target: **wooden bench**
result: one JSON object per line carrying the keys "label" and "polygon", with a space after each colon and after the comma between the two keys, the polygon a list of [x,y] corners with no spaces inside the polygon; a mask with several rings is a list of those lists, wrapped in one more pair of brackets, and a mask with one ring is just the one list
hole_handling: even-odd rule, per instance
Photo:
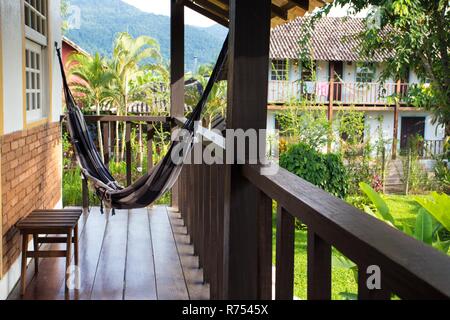
{"label": "wooden bench", "polygon": [[[22,236],[22,254],[21,277],[21,294],[24,295],[26,288],[26,280],[27,258],[34,258],[35,266],[35,273],[38,273],[39,267],[39,258],[66,258],[66,284],[70,265],[72,252],[71,245],[74,244],[74,259],[75,265],[78,265],[78,223],[79,219],[82,214],[82,210],[72,209],[74,210],[38,210],[34,211],[28,216],[19,221],[16,226]],[[39,251],[39,244],[56,244],[59,243],[66,243],[66,250],[57,250]],[[29,234],[33,236],[34,251],[28,251]]]}

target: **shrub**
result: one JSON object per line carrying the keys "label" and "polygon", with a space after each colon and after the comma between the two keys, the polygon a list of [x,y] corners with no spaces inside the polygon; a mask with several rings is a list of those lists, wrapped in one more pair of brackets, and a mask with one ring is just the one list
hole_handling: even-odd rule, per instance
{"label": "shrub", "polygon": [[348,190],[348,184],[346,170],[341,158],[340,155],[334,154],[322,154],[311,147],[303,143],[292,145],[290,145],[287,151],[280,156],[280,165],[284,168],[302,178],[332,194],[341,198],[345,198]]}

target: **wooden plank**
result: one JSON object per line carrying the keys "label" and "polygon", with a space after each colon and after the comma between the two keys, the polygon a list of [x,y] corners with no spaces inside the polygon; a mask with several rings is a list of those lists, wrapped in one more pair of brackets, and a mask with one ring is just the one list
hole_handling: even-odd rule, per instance
{"label": "wooden plank", "polygon": [[277,300],[292,300],[294,295],[293,293],[294,279],[294,261],[295,221],[294,217],[279,205],[277,215],[277,230],[276,237],[277,235],[276,248],[276,286],[275,295]]}
{"label": "wooden plank", "polygon": [[217,194],[217,234],[218,238],[217,253],[217,274],[218,299],[224,299],[224,266],[225,244],[225,239],[224,235],[225,231],[225,207],[224,193],[225,181],[225,171],[223,165],[217,165],[217,177],[218,177],[216,190]]}
{"label": "wooden plank", "polygon": [[188,300],[189,297],[183,273],[174,238],[168,216],[166,207],[153,207],[149,212],[150,229],[153,246],[155,266],[156,281],[158,300]]}
{"label": "wooden plank", "polygon": [[368,261],[379,266],[383,271],[384,282],[397,294],[403,299],[444,299],[450,297],[450,282],[441,279],[450,279],[450,259],[442,253],[420,242],[389,226],[385,223],[369,215],[363,213],[358,209],[333,196],[280,167],[278,174],[271,176],[264,176],[260,175],[261,166],[244,165],[243,170],[243,175],[270,197],[275,200],[293,215],[312,228],[328,243],[357,263],[364,263]]}
{"label": "wooden plank", "polygon": [[189,242],[189,237],[186,232],[186,228],[184,225],[179,213],[169,208],[168,212],[173,231],[174,237],[182,267],[190,300],[209,300],[210,296],[210,287],[208,284],[204,284],[202,270],[198,268],[198,258],[194,254],[193,246]]}
{"label": "wooden plank", "polygon": [[28,251],[26,252],[26,256],[29,258],[37,258],[35,257],[44,258],[51,258],[66,257],[66,251],[58,250],[60,251],[40,251],[36,252],[32,251]]}
{"label": "wooden plank", "polygon": [[312,228],[308,228],[307,263],[307,288],[308,300],[331,300],[331,287],[332,283],[331,274],[331,246],[327,243],[315,233]]}
{"label": "wooden plank", "polygon": [[272,300],[272,200],[263,193],[261,191],[259,195],[258,226],[258,299],[267,300]]}
{"label": "wooden plank", "polygon": [[203,181],[202,186],[202,199],[203,227],[203,249],[204,261],[203,270],[205,283],[206,282],[210,283],[210,272],[211,254],[211,250],[214,249],[210,246],[211,240],[211,219],[210,198],[211,200],[210,193],[211,189],[210,182],[210,167],[205,164],[201,165],[202,169],[202,177]]}
{"label": "wooden plank", "polygon": [[[265,129],[267,122],[267,97],[268,85],[267,76],[269,64],[270,25],[271,13],[271,0],[250,0],[246,1],[230,0],[230,9],[229,67],[228,72],[228,92],[227,129]],[[223,298],[228,299],[257,299],[258,293],[257,251],[258,245],[257,222],[258,201],[259,193],[258,189],[241,175],[239,166],[225,166],[226,173],[225,184],[225,238]],[[253,158],[258,160],[255,155],[250,155],[246,153],[245,159]]]}
{"label": "wooden plank", "polygon": [[102,248],[99,260],[91,297],[94,300],[123,300],[125,265],[127,245],[127,234],[128,214],[127,210],[116,210],[116,215],[108,219]]}
{"label": "wooden plank", "polygon": [[219,225],[218,212],[219,208],[218,197],[218,185],[219,177],[218,166],[214,164],[210,166],[210,212],[210,233],[211,241],[209,246],[210,250],[210,295],[212,300],[216,300],[219,299],[219,285],[218,262],[218,256],[221,251],[219,245]]}
{"label": "wooden plank", "polygon": [[153,254],[152,240],[150,234],[150,227],[147,209],[135,209],[130,211],[129,215],[127,253],[126,266],[124,300],[157,300]]}
{"label": "wooden plank", "polygon": [[[97,271],[100,273],[104,273],[109,270],[104,270],[98,269],[100,256],[105,238],[105,233],[107,221],[107,214],[102,215],[98,207],[92,209],[84,226],[83,232],[80,233],[79,242],[79,250],[80,254],[78,267],[80,276],[79,287],[79,291],[70,291],[66,298],[76,300],[87,300],[91,299],[93,287]],[[60,291],[62,295],[64,292],[64,284],[60,283]]]}
{"label": "wooden plank", "polygon": [[158,116],[124,116],[106,115],[102,115],[98,116],[94,115],[85,115],[84,118],[87,122],[99,122],[97,121],[104,122],[138,122],[163,123],[170,122],[170,117]]}

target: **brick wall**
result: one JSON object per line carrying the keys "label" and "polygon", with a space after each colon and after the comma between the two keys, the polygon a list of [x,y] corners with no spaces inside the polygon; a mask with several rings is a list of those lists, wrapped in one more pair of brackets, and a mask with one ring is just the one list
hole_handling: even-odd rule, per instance
{"label": "brick wall", "polygon": [[14,226],[18,220],[27,215],[35,209],[52,208],[56,206],[61,197],[61,136],[59,123],[51,123],[0,137],[1,153],[2,212],[3,218],[2,234],[3,238],[3,273],[4,275],[19,256],[20,250],[20,238],[18,232]]}

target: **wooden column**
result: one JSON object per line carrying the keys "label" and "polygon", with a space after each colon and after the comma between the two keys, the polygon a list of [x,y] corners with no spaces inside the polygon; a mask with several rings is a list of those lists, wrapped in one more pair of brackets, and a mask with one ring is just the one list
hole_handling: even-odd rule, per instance
{"label": "wooden column", "polygon": [[397,81],[396,91],[396,95],[397,95],[396,99],[396,103],[394,109],[394,118],[393,135],[392,154],[392,158],[394,161],[397,157],[398,137],[398,133],[399,113],[400,104],[401,84],[401,80]]}
{"label": "wooden column", "polygon": [[[171,117],[179,117],[184,115],[184,96],[185,92],[184,87],[184,36],[185,32],[184,23],[184,5],[182,0],[171,0],[171,65],[170,69],[171,73],[171,108],[170,113]],[[179,194],[178,182],[172,187],[172,199],[171,203],[172,207],[177,208],[179,207],[178,193]]]}
{"label": "wooden column", "polygon": [[[271,0],[230,0],[230,9],[229,66],[228,73],[228,96],[227,129],[265,129],[267,118],[267,104],[269,52],[271,6]],[[228,299],[258,299],[258,208],[259,190],[242,176],[240,165],[227,165],[225,169],[224,216],[225,223],[224,246],[224,269],[223,298]],[[246,158],[250,156],[247,151]]]}
{"label": "wooden column", "polygon": [[330,123],[330,131],[328,137],[327,152],[330,153],[332,148],[332,130],[333,116],[334,96],[334,78],[335,68],[334,63],[332,60],[330,63],[329,73],[330,71],[329,80],[329,99],[328,110],[327,115],[328,113],[328,119]]}

